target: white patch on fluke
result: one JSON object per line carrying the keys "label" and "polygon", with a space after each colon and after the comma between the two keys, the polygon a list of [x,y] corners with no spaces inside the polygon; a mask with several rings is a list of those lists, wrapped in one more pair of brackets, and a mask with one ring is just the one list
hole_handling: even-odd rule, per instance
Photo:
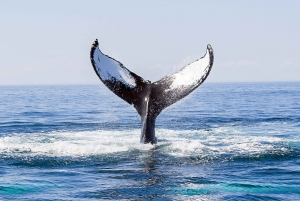
{"label": "white patch on fluke", "polygon": [[169,89],[166,89],[166,91],[181,87],[182,86],[187,86],[196,85],[199,80],[209,71],[210,59],[210,54],[208,49],[207,49],[205,57],[202,58],[188,65],[176,73],[169,77],[174,80],[173,81]]}
{"label": "white patch on fluke", "polygon": [[102,80],[111,80],[115,79],[127,86],[133,89],[136,85],[134,77],[131,76],[129,71],[126,68],[122,67],[120,63],[115,60],[110,58],[106,55],[102,54],[98,47],[96,48],[93,55],[96,69]]}

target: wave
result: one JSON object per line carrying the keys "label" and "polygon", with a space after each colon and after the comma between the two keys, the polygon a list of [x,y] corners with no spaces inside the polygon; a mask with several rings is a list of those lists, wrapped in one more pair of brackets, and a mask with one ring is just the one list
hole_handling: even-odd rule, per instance
{"label": "wave", "polygon": [[68,131],[37,133],[17,133],[4,136],[0,138],[0,154],[3,155],[16,157],[21,156],[38,156],[61,157],[89,157],[114,154],[143,153],[155,149],[158,153],[166,156],[179,158],[182,157],[188,157],[192,160],[210,160],[221,159],[225,160],[237,158],[286,156],[286,155],[299,157],[300,144],[300,140],[299,136],[278,135],[274,134],[258,135],[254,132],[251,135],[244,130],[237,127],[223,127],[207,130],[179,130],[157,129],[158,145],[144,144],[139,144],[140,129],[124,130],[112,130],[78,131],[74,132]]}
{"label": "wave", "polygon": [[[88,119],[81,118],[69,120],[62,117],[50,120],[50,119],[39,118],[37,119],[32,118],[8,120],[1,120],[0,125],[1,129],[0,136],[15,133],[23,134],[26,133],[30,134],[50,132],[60,132],[66,130],[74,132],[91,131],[99,130],[99,132],[103,130],[111,130],[118,131],[123,130],[140,129],[141,125],[140,119],[136,116],[134,117],[118,119],[117,117],[112,118]],[[171,116],[163,115],[157,119],[156,126],[157,128],[167,130],[180,130],[184,129],[188,132],[191,130],[215,129],[219,127],[227,127],[231,126],[238,127],[251,127],[260,129],[267,126],[270,131],[274,131],[278,128],[286,130],[292,128],[300,128],[300,118],[288,117],[249,118],[243,117],[244,118],[226,117],[206,117],[199,115],[198,117],[194,115],[193,118],[187,117]]]}
{"label": "wave", "polygon": [[81,120],[81,122],[64,121],[58,122],[42,122],[20,121],[12,121],[8,123],[0,123],[1,129],[0,137],[2,135],[13,133],[26,134],[24,133],[30,134],[50,132],[56,132],[56,131],[60,132],[68,130],[74,132],[83,131],[87,131],[96,130],[100,128],[105,128],[110,130],[127,129],[130,127],[133,128],[140,128],[140,122],[134,122],[134,120],[126,122],[113,121],[99,122],[85,122]]}

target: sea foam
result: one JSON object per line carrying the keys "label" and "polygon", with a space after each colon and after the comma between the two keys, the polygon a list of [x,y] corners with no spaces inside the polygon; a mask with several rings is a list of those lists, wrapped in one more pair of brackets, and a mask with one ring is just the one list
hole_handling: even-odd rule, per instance
{"label": "sea foam", "polygon": [[0,138],[0,153],[4,154],[21,155],[35,155],[58,156],[90,156],[113,153],[125,152],[134,150],[145,151],[152,149],[156,146],[164,147],[160,151],[165,154],[180,157],[184,156],[217,157],[222,157],[223,155],[238,156],[249,156],[259,154],[277,152],[283,153],[288,152],[290,146],[299,144],[300,139],[289,139],[273,136],[263,136],[247,135],[240,130],[227,127],[222,127],[209,130],[179,130],[157,129],[158,142],[157,145],[145,144],[140,144],[139,141],[140,130],[109,131],[105,130],[72,132],[68,131],[27,134],[11,134]]}

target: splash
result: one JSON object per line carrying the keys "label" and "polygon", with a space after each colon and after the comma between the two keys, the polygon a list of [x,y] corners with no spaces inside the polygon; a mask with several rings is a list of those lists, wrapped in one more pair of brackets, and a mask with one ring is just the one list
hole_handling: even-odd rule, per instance
{"label": "splash", "polygon": [[157,129],[158,137],[162,136],[165,138],[158,138],[158,144],[154,146],[147,144],[141,144],[136,141],[136,136],[139,136],[140,132],[138,129],[133,130],[115,131],[102,130],[92,131],[68,132],[70,131],[45,133],[23,134],[11,134],[4,137],[0,138],[0,154],[21,155],[69,156],[75,157],[78,156],[92,156],[104,154],[127,152],[136,150],[141,151],[148,151],[156,146],[160,147],[160,152],[164,154],[176,157],[185,157],[187,156],[217,158],[226,156],[250,156],[268,153],[287,153],[291,150],[291,146],[296,146],[295,149],[299,145],[300,139],[290,139],[273,136],[263,136],[247,135],[241,130],[228,127],[223,127],[210,130],[182,130]]}

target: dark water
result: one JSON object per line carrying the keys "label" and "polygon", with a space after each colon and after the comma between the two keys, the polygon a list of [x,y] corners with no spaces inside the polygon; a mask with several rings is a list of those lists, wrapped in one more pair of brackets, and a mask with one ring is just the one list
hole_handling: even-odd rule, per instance
{"label": "dark water", "polygon": [[300,83],[239,83],[235,84],[204,84],[184,100],[166,109],[157,119],[157,146],[139,144],[140,120],[134,109],[109,91],[103,85],[93,86],[6,86],[0,87],[0,200],[300,200]]}

